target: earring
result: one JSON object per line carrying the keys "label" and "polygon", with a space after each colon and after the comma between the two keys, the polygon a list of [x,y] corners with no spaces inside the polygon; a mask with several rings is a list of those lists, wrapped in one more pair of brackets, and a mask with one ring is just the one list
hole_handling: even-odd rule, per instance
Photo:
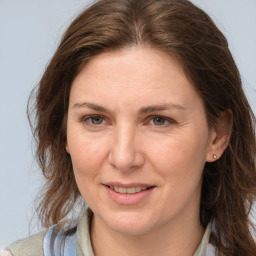
{"label": "earring", "polygon": [[217,159],[217,155],[215,154],[213,154],[213,158],[216,159]]}

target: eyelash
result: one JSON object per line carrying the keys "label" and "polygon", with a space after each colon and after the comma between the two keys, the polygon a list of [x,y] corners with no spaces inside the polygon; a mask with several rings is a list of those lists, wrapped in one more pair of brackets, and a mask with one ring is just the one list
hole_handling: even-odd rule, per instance
{"label": "eyelash", "polygon": [[153,121],[154,119],[159,118],[165,120],[163,121],[168,123],[167,124],[159,125],[151,124],[160,128],[164,128],[168,127],[176,122],[173,120],[173,119],[165,117],[165,116],[158,115],[154,115],[149,117],[150,121],[154,122]]}
{"label": "eyelash", "polygon": [[95,126],[98,127],[102,124],[93,124],[92,122],[88,123],[89,120],[93,121],[92,120],[92,119],[98,117],[98,118],[102,118],[104,122],[105,118],[103,116],[99,115],[89,115],[91,116],[83,117],[82,119],[82,123],[85,125],[87,125],[95,127]]}
{"label": "eyelash", "polygon": [[[164,123],[167,122],[167,124],[160,125],[150,124],[152,125],[159,128],[164,128],[168,127],[176,122],[173,119],[165,117],[165,116],[158,115],[148,116],[147,120],[154,122],[154,119],[159,118],[165,121],[164,122]],[[102,124],[102,123],[98,124],[93,124],[92,121],[93,118],[101,118],[103,123],[104,121],[105,121],[105,117],[100,115],[89,115],[91,116],[83,117],[82,120],[81,120],[84,125],[90,126],[96,128],[100,127]]]}

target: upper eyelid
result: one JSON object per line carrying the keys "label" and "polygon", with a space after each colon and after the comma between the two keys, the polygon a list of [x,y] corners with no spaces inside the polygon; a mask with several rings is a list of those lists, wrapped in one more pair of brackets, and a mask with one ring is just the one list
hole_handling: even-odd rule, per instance
{"label": "upper eyelid", "polygon": [[168,119],[166,120],[171,119],[172,119],[172,118],[164,116],[165,115],[159,115],[156,114],[148,116],[149,119],[150,117],[153,118],[159,117],[164,119]]}
{"label": "upper eyelid", "polygon": [[150,119],[157,118],[157,117],[165,119],[165,120],[170,122],[174,122],[176,121],[172,118],[161,115],[152,115],[147,118]]}
{"label": "upper eyelid", "polygon": [[[154,118],[159,117],[169,120],[173,120],[173,118],[162,115],[154,114],[152,115],[150,115],[145,118]],[[86,115],[81,118],[84,119],[93,117],[97,117],[97,116],[101,117],[105,119],[109,119],[107,117],[101,114],[89,114],[91,115]]]}
{"label": "upper eyelid", "polygon": [[[156,115],[151,115],[146,117],[144,120],[151,120],[158,117],[161,118],[162,118],[169,122],[170,123],[175,123],[175,120],[172,118],[161,115],[154,114]],[[105,122],[109,119],[103,115],[99,114],[93,114],[91,115],[87,115],[82,117],[81,120],[82,121],[84,122],[90,119],[91,118],[95,117],[99,117],[103,119]]]}
{"label": "upper eyelid", "polygon": [[91,114],[93,115],[88,115],[84,117],[85,119],[88,118],[98,117],[105,118],[104,116],[97,114]]}
{"label": "upper eyelid", "polygon": [[83,122],[84,121],[88,120],[92,118],[99,117],[103,119],[103,120],[107,120],[105,119],[107,118],[101,115],[96,114],[94,115],[89,115],[82,118]]}

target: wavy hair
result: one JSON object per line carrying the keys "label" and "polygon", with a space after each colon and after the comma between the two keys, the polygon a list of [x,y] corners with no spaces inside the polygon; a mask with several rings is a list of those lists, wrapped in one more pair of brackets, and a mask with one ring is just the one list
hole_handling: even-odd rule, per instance
{"label": "wavy hair", "polygon": [[46,181],[38,211],[42,224],[46,227],[59,222],[69,214],[80,196],[73,173],[71,160],[65,149],[66,137],[66,122],[70,91],[72,82],[83,66],[94,56],[103,52],[138,45],[159,49],[176,57],[181,64],[188,78],[192,82],[203,101],[209,126],[215,126],[222,112],[229,109],[233,114],[233,125],[231,137],[228,146],[220,159],[212,163],[206,163],[203,176],[200,210],[200,216],[201,224],[205,227],[211,219],[215,221],[217,236],[217,247],[218,255],[232,256],[237,255],[241,256],[256,255],[256,246],[250,231],[253,226],[249,219],[249,215],[256,192],[256,150],[255,127],[256,120],[243,91],[240,75],[229,49],[227,40],[207,14],[187,0],[100,0],[85,10],[74,20],[65,33],[54,55],[48,65],[36,91],[34,110],[36,123],[33,129],[37,145],[37,158]]}

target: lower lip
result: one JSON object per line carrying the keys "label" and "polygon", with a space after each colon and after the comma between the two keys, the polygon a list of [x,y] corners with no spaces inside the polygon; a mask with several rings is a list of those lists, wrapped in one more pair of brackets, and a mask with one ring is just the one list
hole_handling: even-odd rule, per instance
{"label": "lower lip", "polygon": [[124,194],[116,192],[108,187],[109,186],[105,186],[105,187],[110,198],[115,202],[119,204],[128,205],[138,204],[144,200],[149,197],[149,195],[153,192],[154,188],[154,187],[148,189],[143,191],[132,194]]}

